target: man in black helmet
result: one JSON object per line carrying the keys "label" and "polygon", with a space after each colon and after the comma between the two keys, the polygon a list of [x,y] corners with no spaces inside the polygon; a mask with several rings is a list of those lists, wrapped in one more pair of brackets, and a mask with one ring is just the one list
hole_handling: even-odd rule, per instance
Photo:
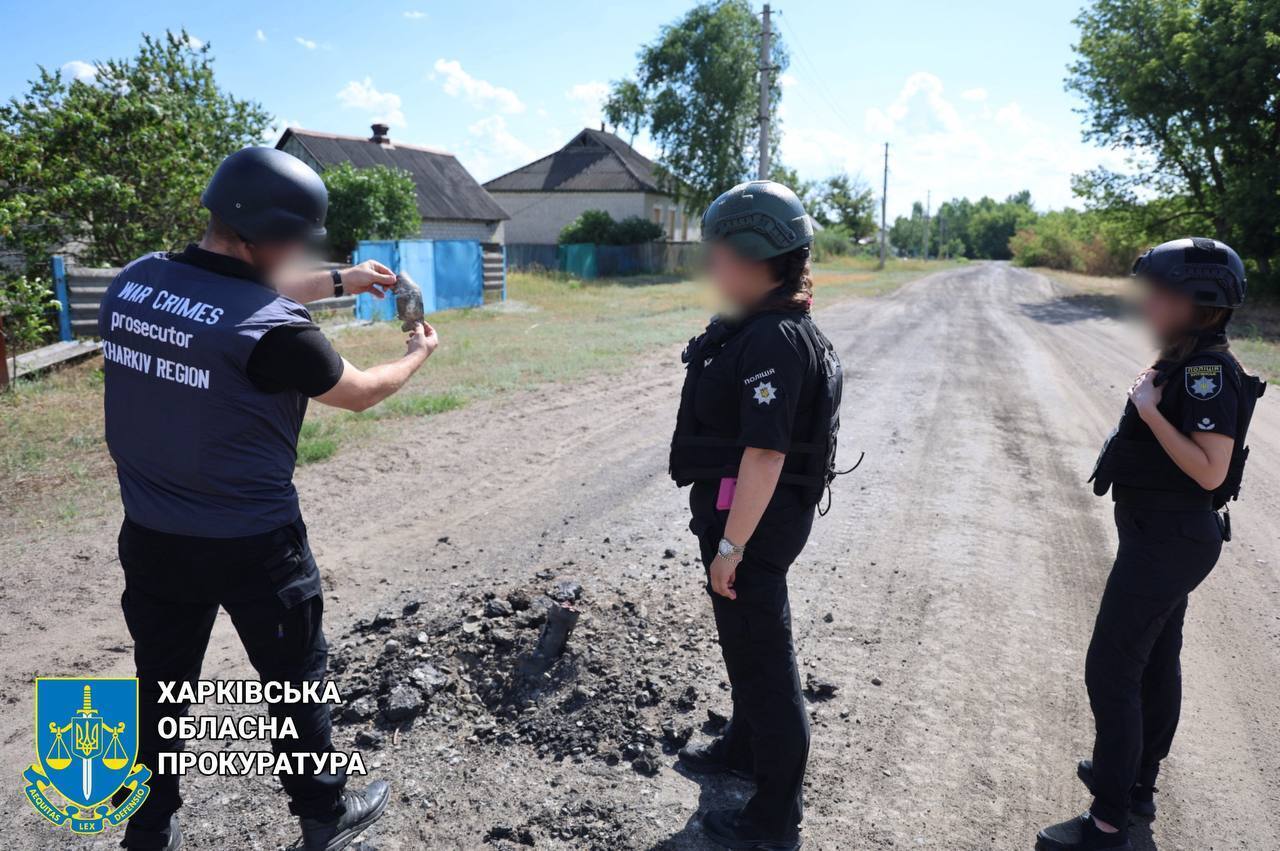
{"label": "man in black helmet", "polygon": [[[433,329],[417,324],[402,358],[362,371],[343,360],[322,335],[302,303],[329,296],[394,286],[395,275],[379,264],[367,263],[341,271],[290,275],[288,268],[310,241],[323,236],[328,193],[318,175],[298,159],[276,149],[247,148],[223,160],[201,199],[211,218],[202,240],[180,252],[148,254],[122,269],[103,299],[99,320],[104,353],[106,439],[117,469],[125,517],[118,541],[125,580],[121,606],[134,643],[140,690],[140,761],[155,772],[146,804],[128,822],[123,845],[130,849],[178,849],[182,838],[176,814],[181,805],[177,775],[159,773],[159,754],[184,748],[163,719],[185,715],[188,703],[162,700],[162,684],[197,681],[218,608],[227,610],[252,663],[264,682],[301,683],[322,680],[327,663],[320,576],[308,544],[292,479],[298,437],[309,398],[350,410],[366,409],[401,388],[438,345]],[[359,793],[346,789],[344,773],[282,775],[307,851],[339,849],[380,816],[388,800],[388,784],[376,781]],[[268,710],[278,722],[296,727],[297,737],[272,741],[277,753],[321,754],[331,750],[329,706],[322,703],[272,703]]]}

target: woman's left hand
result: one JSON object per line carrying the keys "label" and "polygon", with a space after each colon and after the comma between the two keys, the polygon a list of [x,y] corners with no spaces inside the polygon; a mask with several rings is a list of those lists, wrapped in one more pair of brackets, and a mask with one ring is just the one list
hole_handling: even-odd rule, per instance
{"label": "woman's left hand", "polygon": [[717,554],[710,567],[709,574],[710,583],[714,592],[731,600],[736,600],[737,594],[733,587],[736,580],[736,573],[740,560],[731,560]]}
{"label": "woman's left hand", "polygon": [[1147,369],[1139,375],[1131,387],[1128,394],[1130,400],[1141,415],[1146,415],[1155,411],[1162,398],[1163,387],[1155,384],[1157,373],[1155,369]]}

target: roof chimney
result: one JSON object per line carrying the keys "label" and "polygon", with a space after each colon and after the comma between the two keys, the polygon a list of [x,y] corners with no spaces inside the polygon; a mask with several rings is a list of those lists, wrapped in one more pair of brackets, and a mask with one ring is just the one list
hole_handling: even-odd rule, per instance
{"label": "roof chimney", "polygon": [[600,131],[605,133],[606,129],[606,125],[605,121],[601,120]]}
{"label": "roof chimney", "polygon": [[373,134],[369,141],[380,144],[390,144],[389,133],[389,125],[384,123],[375,123],[370,126]]}

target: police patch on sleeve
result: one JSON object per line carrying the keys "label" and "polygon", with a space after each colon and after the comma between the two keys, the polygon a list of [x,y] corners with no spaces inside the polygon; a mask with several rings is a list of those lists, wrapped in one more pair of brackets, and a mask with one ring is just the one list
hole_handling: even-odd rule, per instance
{"label": "police patch on sleeve", "polygon": [[1221,392],[1223,382],[1222,365],[1216,364],[1189,365],[1185,370],[1185,384],[1188,394],[1193,398],[1199,400],[1208,400],[1214,398]]}
{"label": "police patch on sleeve", "polygon": [[753,387],[753,397],[756,402],[761,405],[768,405],[776,398],[777,393],[772,383],[768,382],[762,382]]}

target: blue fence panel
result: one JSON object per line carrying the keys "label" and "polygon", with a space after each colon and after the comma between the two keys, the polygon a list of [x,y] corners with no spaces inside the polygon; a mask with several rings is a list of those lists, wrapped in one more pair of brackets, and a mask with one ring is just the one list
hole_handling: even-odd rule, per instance
{"label": "blue fence panel", "polygon": [[435,265],[436,243],[428,240],[404,240],[399,243],[399,266],[394,269],[399,273],[407,273],[422,290],[424,311],[429,314],[443,308],[438,302],[439,292]]}
{"label": "blue fence panel", "polygon": [[478,306],[483,304],[483,261],[481,245],[478,241],[444,240],[435,242],[435,302],[437,310]]}
{"label": "blue fence panel", "polygon": [[[369,240],[359,242],[354,253],[354,260],[357,264],[369,260],[375,260],[398,272],[400,266],[400,247],[398,241],[388,240]],[[385,298],[379,299],[366,292],[356,296],[355,317],[360,320],[373,321],[388,321],[396,318],[394,298]]]}
{"label": "blue fence panel", "polygon": [[70,313],[69,293],[66,278],[64,257],[60,255],[53,255],[51,259],[51,269],[55,287],[55,294],[59,304],[59,339],[64,342],[73,340]]}
{"label": "blue fence panel", "polygon": [[[479,241],[383,240],[368,240],[359,243],[354,258],[357,263],[369,260],[381,262],[396,272],[409,274],[422,289],[425,313],[456,308],[480,306],[484,303],[483,250]],[[387,322],[396,318],[394,297],[378,299],[368,294],[356,296],[356,319]]]}

